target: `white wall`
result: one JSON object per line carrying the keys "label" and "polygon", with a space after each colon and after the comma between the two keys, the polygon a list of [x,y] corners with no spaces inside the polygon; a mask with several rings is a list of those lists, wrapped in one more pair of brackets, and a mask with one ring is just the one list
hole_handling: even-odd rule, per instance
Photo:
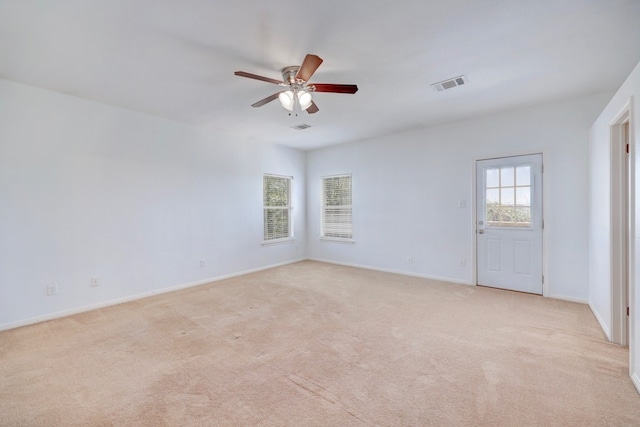
{"label": "white wall", "polygon": [[[307,153],[308,252],[311,258],[442,279],[455,282],[473,283],[474,230],[472,214],[474,170],[475,160],[507,155],[543,152],[545,165],[544,190],[546,295],[584,302],[588,300],[588,129],[612,94],[608,93],[505,113],[423,130],[321,149]],[[320,180],[323,175],[353,173],[354,244],[319,241]],[[458,208],[459,200],[465,200],[466,207]],[[464,267],[459,266],[460,259],[467,261]],[[407,262],[407,256],[413,257],[413,264]]]}
{"label": "white wall", "polygon": [[[610,124],[629,100],[631,100],[630,140],[632,164],[631,171],[635,187],[632,196],[636,201],[640,199],[640,176],[637,172],[640,168],[640,131],[640,117],[637,106],[637,99],[640,95],[640,65],[639,63],[625,82],[609,102],[591,128],[589,139],[591,164],[590,169],[590,260],[589,303],[602,325],[604,330],[610,334],[612,321],[610,242],[611,238],[610,219],[611,176],[610,153]],[[640,329],[637,325],[638,319],[636,310],[640,307],[640,293],[637,289],[640,278],[640,205],[633,203],[632,211],[635,234],[632,250],[630,310],[630,359],[631,377],[640,392],[640,354],[636,347],[640,341]]]}
{"label": "white wall", "polygon": [[[305,258],[305,154],[296,150],[240,141],[211,129],[199,128],[74,97],[0,80],[0,329],[11,327],[174,287]],[[292,244],[262,246],[262,173],[294,176],[294,218],[297,240]],[[45,287],[50,281],[59,283],[59,295],[46,296]],[[100,287],[90,287],[91,276],[99,276]],[[200,268],[199,259],[206,259],[206,268]]]}
{"label": "white wall", "polygon": [[[545,158],[545,271],[548,296],[589,302],[606,329],[611,321],[609,246],[609,122],[629,98],[640,95],[640,64],[613,98],[592,127],[587,148],[587,130],[612,94],[596,95],[418,131],[322,149],[305,154],[295,150],[236,139],[213,129],[195,127],[0,79],[0,330],[15,326],[178,287],[309,257],[466,283],[473,283],[473,168],[475,159],[543,151]],[[354,245],[319,240],[320,176],[353,172],[354,186]],[[262,247],[262,176],[264,172],[294,176],[294,215],[296,243]],[[635,327],[635,307],[640,307],[640,292],[632,293],[631,375],[640,390],[640,354],[633,345],[640,341],[640,328]],[[636,113],[631,127],[632,155],[638,161],[640,115]],[[636,233],[633,283],[640,283],[640,233]],[[53,281],[59,284],[59,295],[46,296],[45,286]],[[635,230],[640,230],[640,213],[635,205]],[[88,286],[92,276],[100,277],[100,287]],[[206,259],[206,268],[199,268],[199,259]],[[635,175],[636,189],[640,189],[640,177]],[[460,200],[466,201],[466,208],[457,207]],[[586,182],[591,182],[590,203]]]}

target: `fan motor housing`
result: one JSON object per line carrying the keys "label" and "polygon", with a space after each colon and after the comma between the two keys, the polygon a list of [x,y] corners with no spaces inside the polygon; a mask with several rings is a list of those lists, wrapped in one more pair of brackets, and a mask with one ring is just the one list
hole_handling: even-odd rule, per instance
{"label": "fan motor housing", "polygon": [[282,69],[282,73],[283,81],[289,84],[293,84],[296,83],[295,75],[296,76],[300,67],[298,66],[289,66]]}

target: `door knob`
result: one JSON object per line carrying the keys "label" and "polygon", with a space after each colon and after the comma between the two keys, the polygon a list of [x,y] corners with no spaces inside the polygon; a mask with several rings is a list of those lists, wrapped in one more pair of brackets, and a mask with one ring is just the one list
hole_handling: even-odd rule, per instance
{"label": "door knob", "polygon": [[482,229],[481,229],[477,232],[480,234],[484,234],[485,231]]}

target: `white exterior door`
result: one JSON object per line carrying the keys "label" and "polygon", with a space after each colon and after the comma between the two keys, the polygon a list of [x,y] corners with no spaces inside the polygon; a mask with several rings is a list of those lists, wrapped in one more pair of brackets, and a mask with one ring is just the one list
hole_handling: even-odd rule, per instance
{"label": "white exterior door", "polygon": [[542,154],[528,155],[477,161],[476,221],[477,241],[477,284],[487,286],[537,294],[542,294],[543,283],[542,254],[542,230],[543,226],[542,209]]}

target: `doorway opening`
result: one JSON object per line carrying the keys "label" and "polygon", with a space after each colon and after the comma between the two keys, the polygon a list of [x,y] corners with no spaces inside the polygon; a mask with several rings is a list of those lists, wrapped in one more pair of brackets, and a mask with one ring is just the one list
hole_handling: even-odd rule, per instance
{"label": "doorway opening", "polygon": [[629,346],[629,300],[630,278],[630,245],[633,241],[631,234],[631,210],[630,137],[630,104],[627,104],[611,123],[611,265],[611,291],[612,319],[611,342],[624,346]]}

